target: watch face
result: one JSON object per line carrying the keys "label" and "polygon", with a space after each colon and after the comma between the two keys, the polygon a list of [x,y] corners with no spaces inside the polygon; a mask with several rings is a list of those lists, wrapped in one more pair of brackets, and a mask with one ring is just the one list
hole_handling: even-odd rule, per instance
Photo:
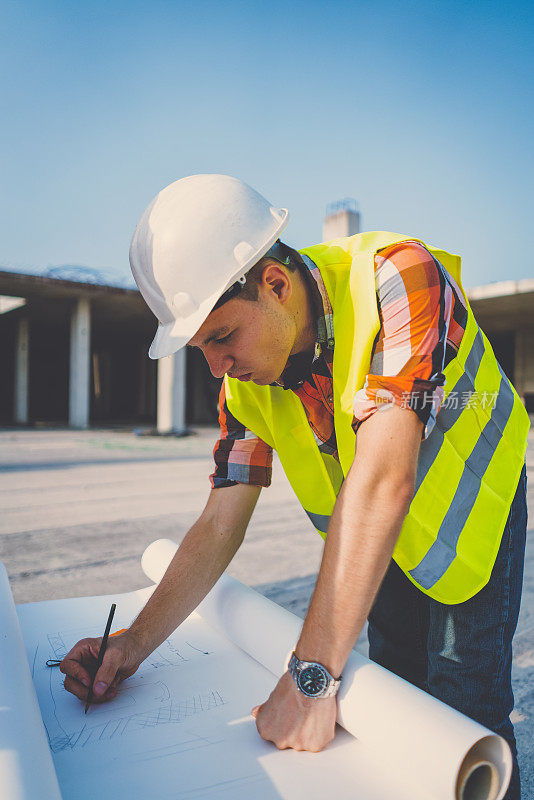
{"label": "watch face", "polygon": [[328,679],[325,673],[317,666],[310,666],[303,669],[300,673],[298,679],[298,683],[299,687],[303,693],[311,697],[314,697],[322,693],[327,688]]}

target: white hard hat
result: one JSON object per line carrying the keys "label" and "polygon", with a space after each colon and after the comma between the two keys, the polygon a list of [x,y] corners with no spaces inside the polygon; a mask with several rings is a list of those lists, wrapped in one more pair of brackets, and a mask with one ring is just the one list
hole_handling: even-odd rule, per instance
{"label": "white hard hat", "polygon": [[239,179],[220,174],[200,174],[183,178],[164,188],[144,211],[135,229],[130,248],[130,264],[135,281],[146,302],[160,322],[149,352],[150,358],[155,359],[170,355],[184,346],[200,327],[222,294],[251,268],[273,245],[288,222],[288,210],[275,208],[261,195]]}

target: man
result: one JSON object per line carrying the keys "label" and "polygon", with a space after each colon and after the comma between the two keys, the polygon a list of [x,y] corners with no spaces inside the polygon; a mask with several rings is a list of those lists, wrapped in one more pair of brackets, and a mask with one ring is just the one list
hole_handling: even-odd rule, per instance
{"label": "man", "polygon": [[[512,724],[511,643],[519,612],[526,524],[524,455],[529,421],[525,410],[473,316],[460,283],[460,258],[409,237],[379,231],[340,239],[297,252],[279,241],[289,216],[239,180],[219,175],[197,175],[177,181],[159,194],[142,215],[131,243],[130,260],[138,287],[160,323],[149,353],[153,359],[170,355],[186,344],[201,349],[215,377],[224,377],[220,400],[221,436],[214,450],[215,468],[207,506],[186,536],[157,589],[128,631],[115,637],[95,678],[94,693],[102,701],[114,698],[118,685],[190,614],[218,579],[241,544],[262,486],[269,485],[272,451],[276,449],[296,495],[326,543],[317,583],[289,668],[266,701],[253,710],[260,735],[280,748],[319,751],[334,737],[336,694],[346,660],[368,616],[371,658],[504,736],[512,748],[515,769],[507,800],[519,800],[519,777]],[[84,700],[100,640],[79,641],[62,662],[66,688]]]}

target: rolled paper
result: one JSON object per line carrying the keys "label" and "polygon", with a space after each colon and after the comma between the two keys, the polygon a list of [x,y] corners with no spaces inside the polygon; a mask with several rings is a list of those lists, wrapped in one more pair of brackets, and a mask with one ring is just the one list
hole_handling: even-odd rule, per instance
{"label": "rolled paper", "polygon": [[0,683],[0,797],[6,800],[26,800],[33,797],[42,800],[61,800],[61,795],[43,723],[7,574],[4,565],[0,563],[0,668],[2,676]]}
{"label": "rolled paper", "polygon": [[[338,698],[338,723],[356,738],[378,764],[385,765],[390,773],[423,789],[423,795],[434,800],[502,800],[511,778],[512,758],[508,743],[501,737],[420,689],[352,650],[345,666]],[[286,670],[288,657],[299,637],[302,619],[224,573],[196,610],[203,619],[279,678]],[[163,538],[148,546],[142,557],[142,569],[154,583],[159,582],[177,549],[177,543]]]}

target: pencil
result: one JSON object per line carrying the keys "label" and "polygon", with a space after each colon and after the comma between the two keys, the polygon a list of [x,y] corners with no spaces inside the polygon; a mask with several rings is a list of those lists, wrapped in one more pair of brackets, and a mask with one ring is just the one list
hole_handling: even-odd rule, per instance
{"label": "pencil", "polygon": [[90,685],[85,707],[85,715],[93,699],[93,691],[92,691],[94,679],[102,663],[107,646],[107,642],[116,607],[114,603],[111,606],[105,630],[99,650],[96,668],[93,679]]}

